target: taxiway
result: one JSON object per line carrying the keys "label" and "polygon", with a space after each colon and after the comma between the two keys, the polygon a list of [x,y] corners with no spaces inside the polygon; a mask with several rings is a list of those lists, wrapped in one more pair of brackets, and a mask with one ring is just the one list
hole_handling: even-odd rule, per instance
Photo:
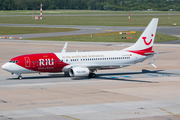
{"label": "taxiway", "polygon": [[[23,39],[27,38],[31,38],[48,37],[63,36],[74,35],[91,34],[98,33],[102,33],[118,31],[144,31],[145,27],[135,27],[111,26],[90,26],[72,25],[40,25],[22,24],[0,24],[0,26],[6,26],[23,27],[38,27],[55,28],[69,28],[80,29],[76,31],[63,32],[49,33],[45,33],[27,34],[9,35],[2,35],[1,37],[5,36],[8,37],[22,37]],[[165,26],[163,27],[158,27],[157,29],[157,33],[159,33],[171,35],[178,36],[179,38],[180,28],[179,26]],[[105,30],[111,30],[109,31],[103,31]]]}

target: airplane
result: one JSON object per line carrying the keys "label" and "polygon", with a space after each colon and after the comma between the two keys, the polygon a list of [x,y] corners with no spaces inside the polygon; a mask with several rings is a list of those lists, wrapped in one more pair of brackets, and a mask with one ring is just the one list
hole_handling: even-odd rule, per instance
{"label": "airplane", "polygon": [[87,76],[91,78],[95,78],[96,76],[95,71],[105,69],[114,69],[121,68],[132,65],[138,65],[137,63],[143,62],[145,60],[151,57],[153,57],[153,58],[148,64],[152,65],[154,68],[158,69],[154,64],[154,62],[157,56],[160,52],[156,52],[152,51],[154,41],[158,22],[158,18],[153,18],[148,25],[134,45],[128,47],[124,49],[115,51],[105,51],[83,52],[66,52],[67,44],[69,43],[65,43],[64,47],[60,53],[46,53],[30,54],[18,56],[13,58],[2,66],[2,69],[11,73],[18,76],[18,79],[22,79],[22,74],[31,73],[54,72],[62,72],[67,73],[72,77],[83,77]]}

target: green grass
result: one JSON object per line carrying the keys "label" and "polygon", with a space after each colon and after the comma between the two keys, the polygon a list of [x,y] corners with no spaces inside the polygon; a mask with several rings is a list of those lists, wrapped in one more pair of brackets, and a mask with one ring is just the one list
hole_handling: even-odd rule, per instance
{"label": "green grass", "polygon": [[20,34],[24,34],[39,33],[47,33],[56,32],[60,32],[73,31],[78,29],[64,28],[44,28],[30,27],[0,27],[0,35],[5,35]]}
{"label": "green grass", "polygon": [[[168,11],[113,11],[97,10],[43,10],[43,15],[56,14],[130,14],[128,13],[135,14],[168,14]],[[31,15],[33,11],[34,16],[35,15],[39,15],[40,13],[40,11],[38,10],[17,10],[5,11],[1,10],[0,13],[0,15]],[[171,14],[180,14],[180,11],[171,11]]]}
{"label": "green grass", "polygon": [[[170,21],[168,21],[168,13],[167,11],[161,12],[163,11],[113,11],[81,10],[50,10],[46,11],[47,10],[43,11],[43,15],[45,14],[49,15],[54,14],[69,14],[70,16],[43,16],[43,20],[36,20],[31,18],[33,17],[29,16],[8,16],[1,17],[0,22],[0,23],[13,24],[38,24],[59,25],[85,25],[106,26],[147,26],[149,22],[150,22],[152,18],[159,18],[159,21],[158,26],[171,26],[175,23],[178,25],[176,26],[180,25],[180,15],[171,15]],[[137,32],[139,33],[128,35],[134,38],[131,40],[125,40],[121,39],[122,35],[117,34],[113,33],[109,34],[106,33],[102,34],[95,34],[94,37],[90,37],[90,35],[67,36],[56,37],[50,38],[36,38],[33,40],[48,40],[69,41],[79,41],[100,42],[134,42],[137,40],[141,33]],[[66,30],[61,28],[28,28],[22,27],[24,28],[18,27],[0,27],[0,34],[17,34],[38,33],[59,32],[63,31],[76,30],[74,29],[70,29]],[[33,14],[31,10],[20,10],[16,11],[0,11],[0,15],[29,15]],[[163,41],[176,40],[179,38],[171,36],[157,33],[155,41],[158,42]],[[91,15],[87,16],[71,16],[75,14],[86,14],[84,15],[93,14],[107,14],[103,16],[95,16]],[[117,16],[111,16],[111,14],[129,14],[127,13],[131,13],[131,19],[130,23],[128,20],[128,16],[127,15]],[[132,14],[155,14],[150,16],[142,15],[135,15],[133,16]],[[38,15],[39,17],[39,10],[35,10],[37,11],[33,11],[34,15]],[[180,14],[180,12],[172,11],[171,14]],[[158,14],[164,14],[162,15],[156,15]]]}
{"label": "green grass", "polygon": [[[132,33],[134,34],[128,35],[120,35],[119,32],[112,32],[110,33],[101,33],[93,34],[93,36],[92,38],[90,34],[81,35],[67,36],[52,37],[40,38],[33,38],[33,39],[31,38],[30,40],[40,40],[57,41],[73,41],[90,42],[136,42],[139,37],[140,36],[142,32]],[[161,42],[166,41],[177,40],[178,38],[173,36],[157,33],[156,32],[155,42]],[[120,39],[123,37],[133,37],[133,39]]]}
{"label": "green grass", "polygon": [[0,22],[0,23],[13,24],[39,24],[58,25],[87,25],[104,26],[147,26],[147,25],[151,20],[153,18],[159,18],[159,22],[158,25],[161,26],[173,26],[173,23],[175,23],[178,25],[180,25],[180,15],[172,15],[170,21],[168,21],[168,17],[163,15],[157,16],[158,15],[154,15],[150,16],[131,16],[131,20],[129,23],[128,18],[128,16],[45,16],[44,15],[43,20],[32,20],[32,18],[31,16],[9,17],[1,17]]}

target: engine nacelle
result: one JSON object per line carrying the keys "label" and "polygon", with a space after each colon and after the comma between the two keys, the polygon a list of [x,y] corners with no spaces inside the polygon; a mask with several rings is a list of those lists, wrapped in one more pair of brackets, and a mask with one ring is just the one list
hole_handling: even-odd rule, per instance
{"label": "engine nacelle", "polygon": [[72,77],[83,77],[88,76],[90,72],[88,68],[77,67],[69,69],[69,75]]}

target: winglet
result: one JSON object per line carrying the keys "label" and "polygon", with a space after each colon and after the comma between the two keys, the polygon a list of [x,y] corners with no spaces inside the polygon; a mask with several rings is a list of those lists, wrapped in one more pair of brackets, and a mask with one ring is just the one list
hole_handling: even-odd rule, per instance
{"label": "winglet", "polygon": [[68,42],[66,42],[61,52],[61,53],[65,53],[66,51],[67,46]]}
{"label": "winglet", "polygon": [[158,69],[154,64],[155,61],[159,53],[158,51],[156,54],[150,62],[149,64],[155,68]]}

